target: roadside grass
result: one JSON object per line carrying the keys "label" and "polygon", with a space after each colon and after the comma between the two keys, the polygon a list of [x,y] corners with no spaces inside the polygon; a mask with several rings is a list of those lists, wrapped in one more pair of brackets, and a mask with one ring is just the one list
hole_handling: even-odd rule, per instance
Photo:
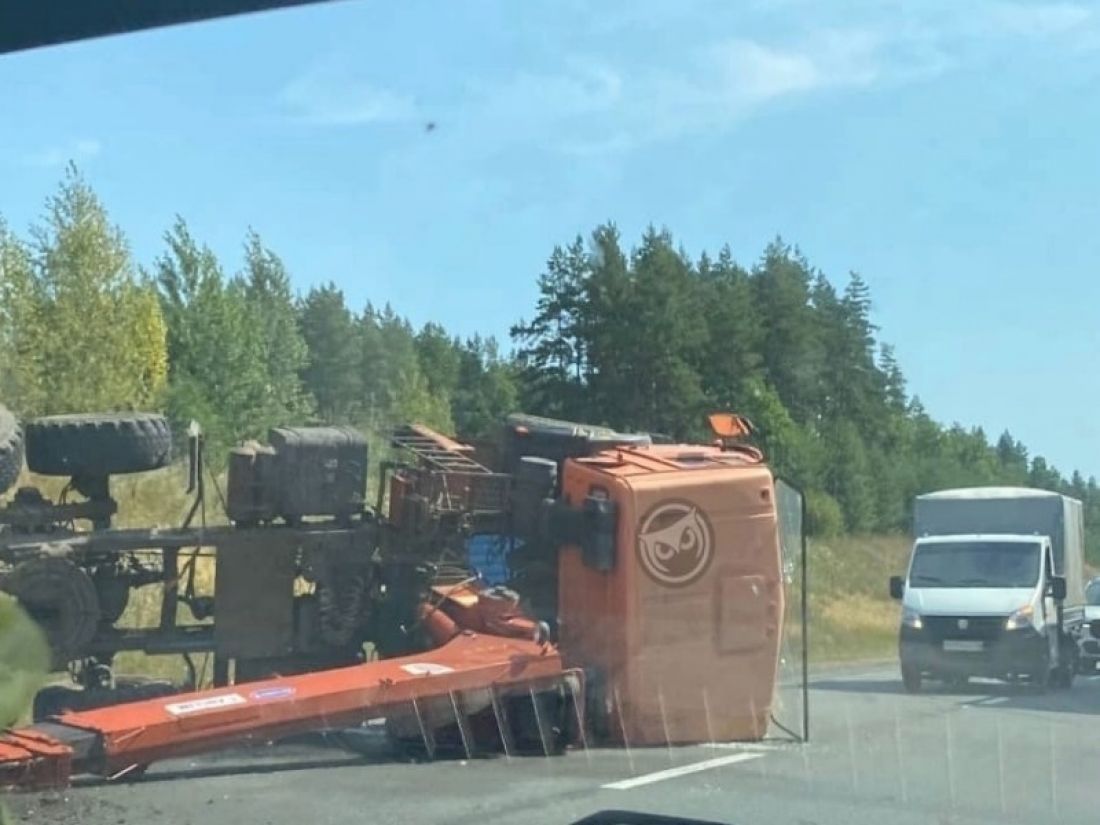
{"label": "roadside grass", "polygon": [[895,656],[899,608],[888,596],[888,580],[891,575],[904,573],[910,549],[910,540],[900,535],[879,536],[855,536],[810,540],[808,548],[809,596],[808,600],[810,659],[816,662],[887,658]]}

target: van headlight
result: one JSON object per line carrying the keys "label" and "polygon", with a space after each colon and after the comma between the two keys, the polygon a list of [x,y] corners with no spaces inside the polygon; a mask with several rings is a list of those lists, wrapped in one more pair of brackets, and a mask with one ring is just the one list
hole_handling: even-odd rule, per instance
{"label": "van headlight", "polygon": [[1032,626],[1032,621],[1034,613],[1034,608],[1030,605],[1025,605],[1009,615],[1005,623],[1005,630],[1014,630],[1027,628]]}
{"label": "van headlight", "polygon": [[901,622],[903,626],[918,630],[923,628],[922,616],[919,613],[911,608],[903,608]]}

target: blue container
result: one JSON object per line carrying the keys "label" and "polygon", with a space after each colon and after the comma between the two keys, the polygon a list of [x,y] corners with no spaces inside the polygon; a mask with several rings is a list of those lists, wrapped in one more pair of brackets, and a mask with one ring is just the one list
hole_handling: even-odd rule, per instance
{"label": "blue container", "polygon": [[512,548],[521,546],[522,542],[510,536],[497,534],[481,534],[470,537],[467,544],[468,566],[488,585],[506,584],[510,579],[510,570],[507,557]]}

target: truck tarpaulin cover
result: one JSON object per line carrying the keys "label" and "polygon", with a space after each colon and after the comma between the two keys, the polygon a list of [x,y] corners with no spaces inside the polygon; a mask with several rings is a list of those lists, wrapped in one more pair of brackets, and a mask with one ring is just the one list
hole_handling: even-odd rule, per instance
{"label": "truck tarpaulin cover", "polygon": [[1082,505],[1080,501],[1050,491],[1011,487],[981,487],[942,491],[916,497],[914,512],[914,536],[924,536],[987,534],[1031,534],[1040,530],[1051,539],[1056,573],[1065,577],[1067,582],[1067,604],[1083,602],[1083,571],[1081,567],[1084,540]]}

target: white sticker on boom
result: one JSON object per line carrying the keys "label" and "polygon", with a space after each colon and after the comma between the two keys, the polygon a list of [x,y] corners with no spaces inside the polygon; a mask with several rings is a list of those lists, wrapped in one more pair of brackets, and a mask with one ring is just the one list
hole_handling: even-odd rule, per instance
{"label": "white sticker on boom", "polygon": [[441,675],[454,672],[453,669],[447,666],[433,663],[413,663],[401,666],[402,670],[414,676],[435,675]]}
{"label": "white sticker on boom", "polygon": [[180,716],[205,711],[246,704],[247,700],[238,693],[220,695],[182,702],[165,704],[165,710],[175,716]]}

